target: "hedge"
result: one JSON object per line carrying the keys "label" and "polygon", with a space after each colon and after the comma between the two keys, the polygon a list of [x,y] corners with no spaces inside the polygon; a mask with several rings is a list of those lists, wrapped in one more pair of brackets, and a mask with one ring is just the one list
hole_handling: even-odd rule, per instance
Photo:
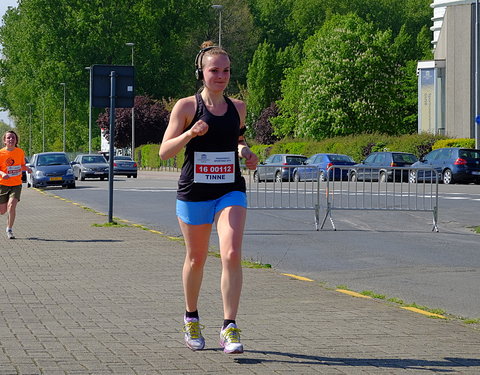
{"label": "hedge", "polygon": [[179,152],[176,157],[165,160],[161,160],[159,156],[159,144],[148,144],[137,147],[135,150],[136,161],[142,169],[149,169],[172,168],[181,168],[184,160],[184,152]]}
{"label": "hedge", "polygon": [[447,139],[439,140],[433,145],[432,149],[435,149],[447,147],[456,147],[469,148],[474,149],[475,147],[475,139],[460,138],[458,139]]}
{"label": "hedge", "polygon": [[[355,161],[360,162],[370,153],[376,151],[400,151],[414,153],[419,159],[434,149],[444,147],[456,147],[475,148],[475,139],[448,139],[444,136],[425,133],[399,136],[392,136],[375,133],[352,136],[338,137],[318,141],[296,140],[283,140],[271,145],[255,145],[251,146],[252,151],[258,155],[260,161],[264,161],[269,155],[279,153],[291,153],[309,156],[318,153],[336,153],[350,155]],[[138,146],[135,151],[136,159],[142,168],[154,168],[169,167],[180,168],[184,160],[184,153],[180,152],[176,157],[162,162],[158,156],[159,144]]]}

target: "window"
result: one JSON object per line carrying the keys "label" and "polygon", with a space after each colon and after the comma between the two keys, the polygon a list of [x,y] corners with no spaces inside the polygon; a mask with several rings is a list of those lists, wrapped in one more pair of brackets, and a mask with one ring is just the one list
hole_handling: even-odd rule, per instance
{"label": "window", "polygon": [[374,154],[372,154],[367,157],[364,162],[366,164],[373,164],[374,161],[377,155],[376,153]]}
{"label": "window", "polygon": [[374,162],[376,163],[374,164],[385,164],[386,160],[386,155],[384,153],[381,153],[377,154],[377,157]]}
{"label": "window", "polygon": [[353,162],[352,158],[346,155],[329,155],[329,157],[330,161],[341,162]]}
{"label": "window", "polygon": [[480,159],[480,151],[474,150],[459,150],[459,158],[470,159]]}
{"label": "window", "polygon": [[425,161],[430,162],[437,160],[438,156],[439,156],[440,150],[434,150],[425,156]]}
{"label": "window", "polygon": [[417,160],[416,156],[412,154],[393,154],[393,161],[399,163],[408,163],[412,164],[416,162]]}

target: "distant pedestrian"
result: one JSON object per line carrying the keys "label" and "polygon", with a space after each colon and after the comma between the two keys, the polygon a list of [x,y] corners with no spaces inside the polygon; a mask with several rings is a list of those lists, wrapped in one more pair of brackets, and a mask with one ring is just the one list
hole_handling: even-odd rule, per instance
{"label": "distant pedestrian", "polygon": [[0,215],[7,213],[7,221],[6,234],[9,239],[15,239],[13,232],[13,227],[16,215],[16,208],[17,204],[20,200],[22,185],[22,171],[25,170],[31,173],[31,169],[25,165],[25,156],[23,150],[18,147],[18,135],[12,130],[8,130],[3,136],[4,148],[0,149]]}
{"label": "distant pedestrian", "polygon": [[245,181],[241,174],[238,157],[244,158],[247,168],[254,170],[259,159],[248,147],[244,139],[246,111],[245,102],[225,96],[224,92],[230,80],[230,58],[226,51],[210,42],[205,42],[195,59],[196,78],[203,83],[203,89],[195,95],[180,99],[174,106],[159,152],[163,160],[173,157],[185,146],[185,159],[178,185],[176,208],[179,224],[186,243],[186,256],[183,268],[183,280],[186,308],[184,319],[185,344],[192,350],[202,350],[206,344],[202,334],[197,306],[213,223],[216,224],[219,240],[222,266],[221,285],[224,319],[220,334],[220,341],[225,353],[242,353],[243,349],[236,321],[242,286],[241,250],[247,205]]}

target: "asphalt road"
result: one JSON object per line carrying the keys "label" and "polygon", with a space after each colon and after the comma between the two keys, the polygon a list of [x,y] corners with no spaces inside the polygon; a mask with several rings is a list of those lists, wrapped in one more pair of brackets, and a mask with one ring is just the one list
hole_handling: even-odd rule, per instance
{"label": "asphalt road", "polygon": [[[476,185],[439,185],[439,233],[432,232],[432,218],[430,213],[404,212],[367,212],[349,211],[333,212],[337,231],[333,231],[327,222],[324,230],[314,231],[314,211],[249,210],[244,241],[244,258],[270,264],[279,271],[304,276],[333,287],[343,285],[357,292],[368,290],[407,302],[445,310],[448,314],[471,318],[480,318],[480,235],[474,234],[469,227],[480,225],[480,187]],[[181,236],[175,214],[175,194],[177,173],[157,172],[141,172],[138,179],[116,178],[114,182],[114,196],[113,215],[147,226],[173,236]],[[108,213],[108,181],[87,180],[77,182],[77,189],[70,190],[50,188],[49,192],[82,204],[101,212]],[[213,234],[211,246],[217,247],[217,239]]]}

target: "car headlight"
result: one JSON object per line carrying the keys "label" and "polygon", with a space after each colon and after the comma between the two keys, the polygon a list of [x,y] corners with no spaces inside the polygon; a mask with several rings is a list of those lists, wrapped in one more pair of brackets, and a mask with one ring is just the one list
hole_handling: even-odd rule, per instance
{"label": "car headlight", "polygon": [[72,175],[73,173],[73,171],[70,167],[68,170],[67,168],[66,175]]}
{"label": "car headlight", "polygon": [[43,171],[37,170],[34,174],[36,178],[40,178],[44,177],[44,175]]}
{"label": "car headlight", "polygon": [[93,170],[91,168],[83,167],[82,170],[84,172],[89,172]]}

